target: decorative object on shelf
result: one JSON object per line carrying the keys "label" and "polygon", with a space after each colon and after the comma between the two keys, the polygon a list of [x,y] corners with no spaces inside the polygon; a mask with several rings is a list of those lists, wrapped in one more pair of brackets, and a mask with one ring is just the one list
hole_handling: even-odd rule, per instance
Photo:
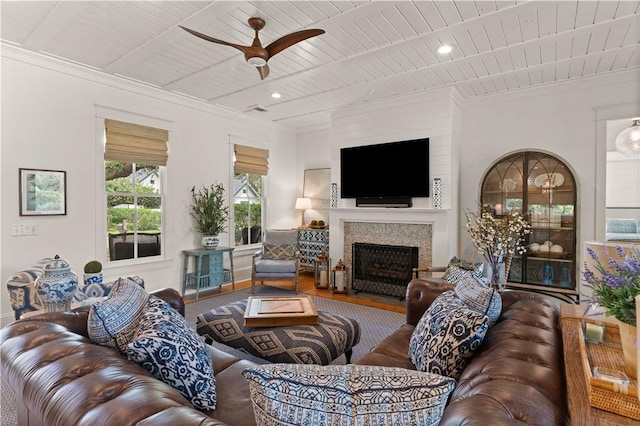
{"label": "decorative object on shelf", "polygon": [[483,255],[491,270],[490,285],[500,291],[504,289],[508,272],[505,267],[508,256],[516,253],[523,254],[527,248],[523,245],[525,235],[530,232],[530,227],[526,219],[519,211],[513,210],[507,211],[505,215],[500,218],[496,218],[489,209],[481,207],[480,215],[467,211],[467,229],[479,253]]}
{"label": "decorative object on shelf", "polygon": [[571,285],[572,282],[571,277],[571,267],[568,265],[563,265],[561,268],[560,273],[560,277],[559,284],[562,286],[567,286]]}
{"label": "decorative object on shelf", "polygon": [[296,210],[300,210],[302,211],[301,216],[301,226],[305,226],[305,211],[312,208],[311,198],[298,198],[296,199],[295,208]]}
{"label": "decorative object on shelf", "polygon": [[204,187],[196,192],[195,186],[191,188],[192,198],[192,203],[190,207],[190,214],[195,222],[195,228],[202,236],[202,244],[204,248],[211,249],[215,249],[219,243],[218,235],[226,231],[226,225],[229,213],[229,207],[225,204],[224,189],[222,183],[215,183],[208,187]]}
{"label": "decorative object on shelf", "polygon": [[45,312],[64,311],[70,310],[70,304],[77,289],[78,285],[78,278],[76,274],[70,270],[69,263],[56,255],[53,260],[44,265],[43,274],[36,279],[34,286],[39,297],[42,305]]}
{"label": "decorative object on shelf", "polygon": [[320,252],[318,256],[315,260],[314,274],[315,280],[315,287],[317,288],[328,289],[330,281],[330,260],[325,252]]}
{"label": "decorative object on shelf", "polygon": [[549,262],[545,262],[542,266],[541,275],[541,280],[543,284],[545,284],[550,285],[554,283],[554,271],[552,266]]}
{"label": "decorative object on shelf", "polygon": [[560,186],[564,183],[564,177],[561,173],[554,172],[550,173],[544,173],[536,176],[534,180],[534,184],[537,188],[541,188],[543,190],[549,190],[554,189]]}
{"label": "decorative object on shelf", "polygon": [[441,209],[441,201],[442,203],[441,193],[442,185],[441,178],[434,178],[433,181],[433,208],[436,209]]}
{"label": "decorative object on shelf", "polygon": [[324,220],[312,220],[310,223],[309,227],[313,229],[325,229],[327,226]]}
{"label": "decorative object on shelf", "polygon": [[[627,372],[630,376],[637,377],[637,363],[635,342],[636,314],[635,296],[640,295],[640,248],[636,246],[631,246],[630,252],[626,252],[621,246],[616,246],[617,257],[622,260],[617,260],[610,256],[606,265],[602,263],[593,248],[587,246],[587,252],[594,262],[594,271],[585,266],[583,273],[583,278],[587,282],[586,287],[592,288],[592,298],[601,305],[609,316],[613,316],[620,321],[619,327]],[[630,338],[625,342],[623,334]],[[629,330],[625,325],[634,328]]]}
{"label": "decorative object on shelf", "polygon": [[337,208],[338,204],[338,190],[337,183],[331,183],[331,199],[330,203],[331,208]]}
{"label": "decorative object on shelf", "polygon": [[348,275],[346,266],[341,259],[340,259],[332,270],[332,274],[331,293],[341,293],[343,294],[348,292]]}
{"label": "decorative object on shelf", "polygon": [[85,285],[95,284],[99,284],[103,282],[102,265],[99,261],[93,260],[88,262],[84,265],[84,269],[83,280]]}
{"label": "decorative object on shelf", "polygon": [[624,130],[616,137],[615,142],[616,150],[629,157],[636,157],[640,156],[640,117],[632,118],[632,125]]}

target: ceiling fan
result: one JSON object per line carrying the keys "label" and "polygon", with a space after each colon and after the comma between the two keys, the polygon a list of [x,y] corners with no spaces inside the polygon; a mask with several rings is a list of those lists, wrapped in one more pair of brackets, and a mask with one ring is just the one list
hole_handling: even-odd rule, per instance
{"label": "ceiling fan", "polygon": [[298,31],[284,36],[274,41],[267,46],[263,48],[258,36],[258,32],[265,26],[265,22],[262,18],[256,17],[250,17],[248,21],[249,26],[255,30],[255,37],[251,46],[240,45],[217,39],[187,28],[180,26],[184,30],[202,39],[215,43],[233,47],[243,52],[248,63],[257,67],[262,81],[269,75],[269,68],[267,64],[268,60],[275,55],[285,49],[297,43],[309,38],[320,35],[326,32],[320,29],[310,29]]}

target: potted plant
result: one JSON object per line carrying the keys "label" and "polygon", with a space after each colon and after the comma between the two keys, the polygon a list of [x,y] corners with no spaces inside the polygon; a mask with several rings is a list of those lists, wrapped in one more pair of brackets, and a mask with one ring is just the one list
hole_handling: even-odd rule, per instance
{"label": "potted plant", "polygon": [[604,264],[600,259],[593,248],[587,247],[588,254],[595,262],[594,270],[590,270],[586,265],[582,275],[587,283],[585,287],[592,288],[592,300],[605,310],[606,315],[615,317],[618,321],[623,352],[628,374],[636,378],[637,374],[636,343],[636,306],[635,297],[640,294],[640,247],[633,245],[627,252],[622,246],[616,246],[616,256],[608,255],[608,259]]}
{"label": "potted plant", "polygon": [[103,283],[102,265],[98,260],[94,260],[87,262],[84,266],[84,273],[83,278],[85,285],[96,283]]}
{"label": "potted plant", "polygon": [[222,184],[217,182],[208,187],[204,186],[196,192],[195,186],[191,188],[192,198],[192,203],[190,207],[190,214],[194,220],[195,229],[202,235],[202,246],[208,249],[215,249],[219,242],[218,235],[226,231],[229,208],[225,203],[224,188]]}

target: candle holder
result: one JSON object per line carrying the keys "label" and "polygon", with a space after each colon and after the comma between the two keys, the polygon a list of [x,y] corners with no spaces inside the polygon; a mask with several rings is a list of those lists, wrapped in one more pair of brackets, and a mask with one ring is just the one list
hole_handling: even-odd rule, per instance
{"label": "candle holder", "polygon": [[330,282],[330,260],[325,252],[321,251],[318,256],[314,261],[314,267],[315,287],[322,289],[328,289]]}
{"label": "candle holder", "polygon": [[344,264],[342,260],[340,259],[332,271],[332,278],[331,293],[347,294],[348,290],[348,279],[347,268]]}
{"label": "candle holder", "polygon": [[589,343],[601,344],[604,340],[605,324],[599,319],[593,317],[602,317],[604,314],[604,308],[596,302],[593,302],[588,305],[583,314],[582,323],[582,328],[584,340]]}

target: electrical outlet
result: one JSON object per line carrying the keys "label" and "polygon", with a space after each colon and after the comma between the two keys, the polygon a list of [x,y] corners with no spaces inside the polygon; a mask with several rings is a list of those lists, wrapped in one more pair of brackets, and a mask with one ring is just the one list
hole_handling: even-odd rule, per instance
{"label": "electrical outlet", "polygon": [[17,236],[34,235],[38,234],[38,224],[17,224],[12,226],[12,236]]}

